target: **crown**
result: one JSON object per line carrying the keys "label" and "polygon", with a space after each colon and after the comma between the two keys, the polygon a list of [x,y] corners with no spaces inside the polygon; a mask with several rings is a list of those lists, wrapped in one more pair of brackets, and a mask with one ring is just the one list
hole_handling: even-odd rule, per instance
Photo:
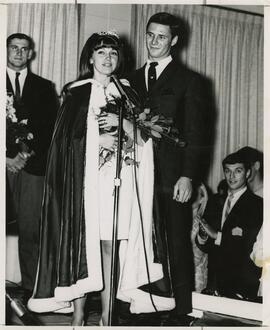
{"label": "crown", "polygon": [[114,30],[110,30],[108,31],[104,31],[97,33],[102,36],[105,35],[114,36],[118,39],[120,38],[116,31]]}

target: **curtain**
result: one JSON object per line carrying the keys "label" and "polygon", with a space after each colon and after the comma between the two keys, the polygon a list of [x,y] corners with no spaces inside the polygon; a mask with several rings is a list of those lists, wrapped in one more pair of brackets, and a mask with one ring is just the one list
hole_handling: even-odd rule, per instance
{"label": "curtain", "polygon": [[43,77],[53,81],[55,84],[58,95],[65,83],[73,80],[77,77],[78,57],[78,30],[79,20],[78,7],[73,4],[29,4],[26,3],[22,4],[8,4],[8,14],[7,35],[19,32],[24,33],[33,38],[35,45],[35,57],[31,64],[31,68],[33,72]]}
{"label": "curtain", "polygon": [[[213,82],[215,105],[214,142],[211,163],[206,183],[215,191],[219,181],[223,178],[221,162],[226,155],[244,146],[248,145],[263,150],[263,22],[263,17],[200,5],[163,5],[132,5],[131,43],[134,47],[137,67],[142,66],[147,57],[145,46],[145,27],[150,16],[158,12],[165,11],[183,18],[189,27],[189,37],[188,44],[181,54],[182,61],[191,68],[203,74]],[[179,36],[181,41],[183,36]]]}

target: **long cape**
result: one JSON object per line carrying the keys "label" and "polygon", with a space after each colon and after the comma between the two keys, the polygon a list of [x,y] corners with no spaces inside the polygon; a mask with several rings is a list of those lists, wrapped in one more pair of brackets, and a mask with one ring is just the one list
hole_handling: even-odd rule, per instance
{"label": "long cape", "polygon": [[[94,138],[96,126],[92,120],[92,126],[87,128],[87,120],[92,82],[88,80],[71,87],[60,110],[56,124],[48,158],[41,218],[40,256],[34,293],[28,304],[29,309],[38,312],[46,312],[51,311],[68,312],[72,311],[71,301],[89,292],[102,290],[103,286],[100,247],[97,216],[95,205],[95,178],[93,174],[91,181],[86,182],[85,173],[87,141],[90,133]],[[150,282],[154,282],[149,287],[144,250],[142,246],[142,230],[139,220],[138,197],[135,192],[130,227],[130,235],[127,242],[122,242],[120,248],[120,265],[121,269],[118,292],[118,298],[131,303],[131,311],[135,313],[146,312],[153,312],[154,308],[150,300],[149,289],[155,288],[153,294],[155,307],[159,310],[168,310],[174,308],[174,300],[168,283],[160,285],[167,270],[166,266],[162,267],[161,261],[166,261],[162,255],[166,249],[162,248],[161,235],[152,221],[153,185],[153,160],[151,139],[144,144],[138,176],[140,201],[142,205],[142,210],[148,267],[150,272]],[[86,184],[90,193],[91,203],[85,202]],[[124,89],[131,95],[131,91],[128,87]],[[90,212],[91,218],[87,218]]]}

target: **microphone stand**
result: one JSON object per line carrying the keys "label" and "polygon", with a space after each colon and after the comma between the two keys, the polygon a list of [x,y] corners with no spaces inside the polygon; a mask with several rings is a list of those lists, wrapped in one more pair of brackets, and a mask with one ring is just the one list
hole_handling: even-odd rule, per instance
{"label": "microphone stand", "polygon": [[124,111],[126,107],[130,102],[120,83],[116,77],[112,76],[112,80],[116,86],[121,96],[121,104],[119,113],[118,134],[118,139],[116,161],[116,173],[114,181],[114,202],[113,221],[112,244],[111,270],[110,285],[109,313],[108,318],[108,326],[116,325],[115,308],[115,303],[117,288],[117,268],[118,264],[117,251],[117,237],[118,227],[119,205],[119,195],[121,183],[120,175],[121,167],[122,142],[123,130],[123,123]]}

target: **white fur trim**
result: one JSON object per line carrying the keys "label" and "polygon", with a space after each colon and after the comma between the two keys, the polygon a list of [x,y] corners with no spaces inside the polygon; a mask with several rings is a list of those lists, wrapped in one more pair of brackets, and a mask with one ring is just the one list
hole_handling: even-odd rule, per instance
{"label": "white fur trim", "polygon": [[[136,313],[134,314],[143,313],[151,313],[156,311],[154,308],[150,298],[150,294],[139,289],[136,289],[132,290],[126,291],[126,293],[129,297],[129,300],[125,300],[129,302],[130,302],[130,309],[131,313]],[[171,310],[175,308],[175,300],[174,298],[170,298],[153,295],[152,294],[152,298],[157,311],[167,311]]]}
{"label": "white fur trim", "polygon": [[[146,313],[155,311],[150,299],[149,293],[143,292],[139,287],[148,283],[148,278],[146,268],[146,264],[143,245],[138,199],[134,191],[134,200],[130,228],[130,232],[128,241],[122,241],[120,245],[119,255],[120,261],[120,277],[117,296],[120,299],[131,303],[130,309],[132,313]],[[153,198],[154,176],[153,148],[151,138],[140,148],[138,147],[140,154],[140,164],[138,172],[138,176],[139,196],[142,213],[146,251],[150,278],[150,282],[155,282],[163,277],[163,272],[161,264],[154,263],[154,256],[152,242],[152,216]],[[159,311],[166,310],[172,310],[175,306],[175,302],[174,298],[170,298],[153,296],[154,302]]]}
{"label": "white fur trim", "polygon": [[73,303],[72,303],[68,301],[64,301],[60,302],[55,299],[55,297],[50,297],[52,298],[32,298],[28,301],[27,306],[29,310],[38,313],[52,312],[63,313],[72,313],[74,310]]}

